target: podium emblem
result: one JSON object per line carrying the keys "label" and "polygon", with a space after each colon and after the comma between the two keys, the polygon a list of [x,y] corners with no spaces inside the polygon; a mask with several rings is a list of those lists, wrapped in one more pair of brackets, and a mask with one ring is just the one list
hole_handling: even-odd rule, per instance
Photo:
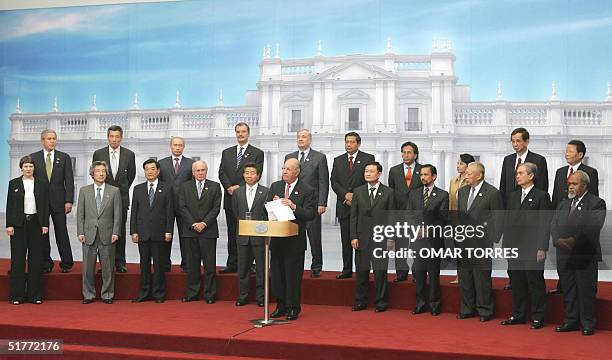
{"label": "podium emblem", "polygon": [[268,230],[268,226],[264,223],[258,223],[260,224],[256,224],[254,228],[255,232],[259,234],[263,234],[267,232]]}

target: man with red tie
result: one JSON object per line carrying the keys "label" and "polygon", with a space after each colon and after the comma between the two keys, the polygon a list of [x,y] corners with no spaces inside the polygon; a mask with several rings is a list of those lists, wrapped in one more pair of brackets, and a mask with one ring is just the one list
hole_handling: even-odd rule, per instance
{"label": "man with red tie", "polygon": [[[389,187],[395,191],[397,209],[402,210],[406,208],[409,196],[412,190],[423,188],[423,185],[420,179],[421,164],[418,163],[419,150],[417,145],[410,141],[406,141],[401,147],[402,162],[389,170]],[[406,259],[395,258],[396,278],[394,282],[406,281],[410,269]],[[400,240],[395,246],[399,248],[407,248],[409,244],[402,244]]]}
{"label": "man with red tie", "polygon": [[331,176],[330,180],[332,189],[337,194],[336,212],[336,216],[340,222],[342,249],[343,266],[342,273],[336,276],[339,279],[351,278],[353,270],[353,249],[351,245],[350,230],[350,215],[354,189],[365,184],[364,175],[365,165],[370,162],[375,161],[374,156],[359,150],[361,143],[361,138],[359,134],[355,132],[350,132],[345,135],[345,153],[334,158]]}

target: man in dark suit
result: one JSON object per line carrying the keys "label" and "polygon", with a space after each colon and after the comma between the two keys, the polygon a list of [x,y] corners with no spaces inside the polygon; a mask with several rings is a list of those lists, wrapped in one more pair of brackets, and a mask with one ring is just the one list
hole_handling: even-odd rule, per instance
{"label": "man in dark suit", "polygon": [[[74,179],[71,159],[69,155],[56,149],[57,135],[54,129],[46,129],[41,134],[42,150],[31,154],[32,159],[35,165],[35,176],[39,179],[48,183],[49,189],[49,212],[54,225],[56,243],[61,260],[60,267],[62,273],[68,273],[73,266],[73,259],[66,222],[66,215],[72,211],[74,196]],[[54,264],[50,254],[51,253],[49,234],[43,236],[42,248],[43,266],[43,272],[47,273],[52,271]]]}
{"label": "man in dark suit", "polygon": [[[253,259],[255,260],[256,272],[256,300],[259,307],[264,305],[265,241],[265,237],[249,236],[237,236],[239,297],[234,305],[241,306],[248,304],[249,300],[249,279],[250,271]],[[269,189],[262,185],[258,184],[261,174],[259,167],[254,163],[246,163],[244,166],[244,172],[245,186],[238,187],[232,197],[233,212],[239,220],[267,220],[268,218],[265,203],[268,197],[268,193]]]}
{"label": "man in dark suit", "polygon": [[[148,159],[143,163],[144,173],[147,181],[136,186],[133,191],[131,210],[130,232],[134,243],[138,244],[140,259],[140,289],[139,296],[132,302],[141,302],[154,299],[158,304],[165,301],[166,290],[165,271],[164,267],[166,263],[165,244],[171,242],[174,228],[174,196],[172,186],[158,179],[160,171],[158,162],[153,159]],[[154,274],[151,278],[151,260],[153,261]]]}
{"label": "man in dark suit", "polygon": [[462,258],[458,258],[458,270],[461,299],[461,306],[457,319],[464,319],[479,315],[481,323],[491,320],[494,312],[494,304],[491,275],[492,269],[492,258],[470,257],[466,249],[482,249],[493,248],[493,244],[499,241],[501,236],[503,219],[500,219],[499,210],[503,210],[503,202],[501,194],[496,188],[484,181],[485,173],[484,165],[478,162],[469,163],[466,173],[466,182],[469,186],[462,187],[458,193],[458,201],[459,221],[463,225],[481,226],[481,232],[477,232],[474,236],[468,236],[462,241],[455,240],[455,248],[462,248]]}
{"label": "man in dark suit", "polygon": [[534,180],[538,170],[535,164],[527,162],[519,165],[516,174],[516,182],[521,187],[509,196],[506,211],[504,227],[503,249],[513,249],[518,252],[517,257],[508,259],[508,268],[512,271],[513,277],[512,295],[513,299],[513,308],[511,317],[501,322],[502,325],[525,324],[527,316],[527,298],[530,293],[531,321],[530,329],[538,329],[543,328],[546,303],[546,289],[544,277],[544,263],[549,246],[550,230],[550,214],[551,206],[549,193],[535,187]]}
{"label": "man in dark suit", "polygon": [[258,166],[261,172],[263,172],[264,160],[264,155],[263,151],[249,144],[249,140],[250,128],[248,124],[241,122],[236,124],[234,128],[238,144],[230,147],[223,150],[219,170],[219,179],[222,185],[225,190],[223,207],[224,207],[228,232],[228,257],[225,268],[220,271],[222,273],[232,273],[237,271],[237,246],[236,241],[237,219],[232,209],[232,195],[235,190],[244,185],[243,170],[244,164],[248,162],[253,162]]}
{"label": "man in dark suit", "polygon": [[179,207],[183,221],[183,232],[187,242],[188,262],[187,291],[186,296],[182,298],[183,303],[197,300],[200,289],[201,277],[201,262],[204,266],[204,299],[209,304],[213,304],[216,300],[217,283],[216,278],[216,244],[219,235],[217,221],[217,217],[220,211],[222,194],[220,184],[207,178],[208,165],[202,161],[195,161],[192,166],[192,173],[195,181],[188,181],[182,184],[179,194]]}
{"label": "man in dark suit", "polygon": [[307,223],[315,218],[317,202],[312,188],[298,177],[300,172],[300,165],[298,159],[287,159],[284,164],[281,180],[271,184],[267,200],[274,200],[281,199],[282,204],[289,207],[294,213],[295,218],[294,223],[298,224],[299,228],[298,235],[285,238],[273,238],[270,243],[271,257],[271,268],[272,290],[277,299],[277,307],[270,317],[275,318],[286,315],[286,320],[297,320],[301,309],[301,287],[304,264],[304,254],[306,250],[306,229]]}
{"label": "man in dark suit", "polygon": [[375,160],[374,156],[359,150],[361,143],[361,138],[359,134],[355,132],[350,132],[345,135],[345,153],[334,158],[330,182],[333,190],[337,196],[336,209],[336,216],[340,222],[342,249],[343,266],[342,273],[336,276],[337,279],[352,278],[353,260],[353,249],[351,245],[350,228],[350,209],[353,197],[353,192],[355,188],[365,184],[364,175],[365,164]]}
{"label": "man in dark suit", "polygon": [[[565,157],[568,165],[562,167],[557,170],[555,175],[553,192],[552,197],[552,206],[555,210],[563,200],[567,199],[568,193],[568,185],[567,181],[572,174],[579,170],[583,171],[588,174],[590,180],[587,189],[592,194],[598,197],[598,171],[582,162],[586,153],[586,145],[580,140],[572,140],[567,143]],[[556,288],[549,291],[549,294],[558,294],[562,293],[562,286],[558,280]]]}
{"label": "man in dark suit", "polygon": [[[503,161],[499,190],[502,195],[505,208],[507,205],[509,196],[521,187],[516,182],[516,170],[520,164],[527,162],[535,164],[538,170],[534,183],[535,187],[547,192],[549,187],[547,164],[546,159],[542,156],[528,150],[530,138],[529,132],[524,128],[515,128],[511,134],[511,143],[515,153],[506,156]],[[509,282],[504,289],[509,290],[512,286],[511,270],[508,270]]]}
{"label": "man in dark suit", "polygon": [[596,321],[596,302],[598,263],[601,259],[600,232],[605,221],[606,211],[605,201],[588,191],[590,180],[588,174],[582,170],[578,170],[569,177],[568,184],[568,198],[561,202],[555,212],[551,227],[552,241],[557,250],[558,269],[564,294],[565,316],[563,324],[554,329],[558,332],[565,332],[578,330],[581,325],[583,335],[588,336],[593,334]]}
{"label": "man in dark suit", "polygon": [[300,163],[300,179],[312,187],[315,191],[315,196],[317,200],[317,215],[314,220],[308,223],[307,228],[308,239],[310,244],[312,257],[311,272],[310,277],[319,278],[323,265],[323,259],[321,239],[321,215],[326,212],[329,189],[329,173],[326,156],[310,147],[312,142],[312,135],[308,129],[302,129],[297,132],[297,140],[298,150],[285,156],[285,160],[292,158],[298,159]]}
{"label": "man in dark suit", "polygon": [[[441,258],[432,256],[426,257],[421,257],[420,250],[426,248],[430,249],[429,254],[434,250],[438,251],[444,248],[444,240],[442,233],[432,229],[430,234],[429,230],[418,237],[411,245],[415,253],[415,259],[413,267],[413,274],[416,284],[416,305],[412,313],[416,315],[425,312],[428,304],[433,316],[439,316],[441,307],[440,272]],[[435,186],[435,181],[437,177],[437,169],[431,163],[421,166],[420,173],[420,181],[423,185],[422,190],[416,190],[411,192],[408,199],[406,208],[409,212],[409,216],[414,219],[411,223],[417,225],[422,224],[426,226],[444,228],[448,221],[449,199],[449,193]],[[429,277],[429,288],[426,282]]]}
{"label": "man in dark suit", "polygon": [[356,269],[355,300],[353,311],[366,310],[368,303],[369,273],[372,267],[374,274],[375,300],[375,312],[385,312],[388,306],[387,275],[388,259],[381,256],[376,257],[375,250],[391,248],[391,244],[387,245],[386,241],[378,242],[374,241],[365,224],[370,220],[377,222],[377,218],[386,219],[389,211],[395,210],[394,194],[393,190],[379,182],[383,170],[382,165],[374,161],[365,164],[364,177],[366,184],[355,188],[351,209],[350,229],[351,245],[356,252]]}
{"label": "man in dark suit", "polygon": [[[183,236],[182,229],[183,223],[182,218],[178,209],[178,196],[182,183],[192,179],[191,167],[194,161],[190,158],[184,156],[185,140],[180,137],[172,137],[170,141],[171,156],[164,158],[159,161],[160,167],[160,172],[159,179],[172,187],[174,196],[174,205],[175,209],[174,214],[178,230],[181,259],[180,265],[185,273],[187,270],[187,249]],[[162,258],[165,259],[164,271],[170,271],[171,261],[171,254],[172,242],[167,242],[162,246],[165,252]]]}
{"label": "man in dark suit", "polygon": [[[401,145],[401,153],[403,162],[393,167],[389,171],[389,187],[395,190],[397,198],[396,204],[398,210],[402,210],[406,208],[409,196],[413,190],[420,189],[423,185],[420,178],[420,174],[421,166],[418,162],[419,149],[415,143],[408,141]],[[394,282],[406,281],[410,269],[406,259],[395,258],[396,276]],[[396,248],[408,248],[409,244],[403,243],[403,239],[396,244]]]}
{"label": "man in dark suit", "polygon": [[121,230],[119,238],[116,244],[115,266],[117,272],[122,273],[127,272],[125,252],[126,238],[125,240],[126,230],[127,214],[130,202],[129,195],[129,190],[135,178],[136,173],[135,156],[133,152],[125,147],[121,146],[123,131],[120,126],[114,125],[108,128],[107,133],[107,137],[109,146],[99,149],[94,152],[92,162],[99,161],[104,161],[108,166],[109,174],[106,183],[115,187],[119,188],[122,200],[122,213]]}

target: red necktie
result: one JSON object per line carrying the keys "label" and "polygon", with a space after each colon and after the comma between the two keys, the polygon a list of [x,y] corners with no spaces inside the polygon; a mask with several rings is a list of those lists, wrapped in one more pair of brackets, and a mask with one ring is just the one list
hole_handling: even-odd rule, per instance
{"label": "red necktie", "polygon": [[405,177],[407,187],[409,188],[411,183],[412,175],[411,168],[412,167],[408,166],[407,171]]}
{"label": "red necktie", "polygon": [[351,154],[349,157],[349,170],[352,170],[353,164],[353,157]]}
{"label": "red necktie", "polygon": [[292,186],[288,183],[286,183],[286,186],[284,196],[287,200],[289,197],[290,186]]}
{"label": "red necktie", "polygon": [[517,171],[519,166],[521,165],[522,161],[522,160],[519,156],[518,158],[515,169],[515,174],[516,172]]}
{"label": "red necktie", "polygon": [[570,167],[570,169],[569,173],[567,177],[568,182],[570,177],[571,177],[574,172],[574,171],[573,167]]}
{"label": "red necktie", "polygon": [[179,158],[174,158],[175,162],[174,169],[175,175],[178,174],[179,170]]}

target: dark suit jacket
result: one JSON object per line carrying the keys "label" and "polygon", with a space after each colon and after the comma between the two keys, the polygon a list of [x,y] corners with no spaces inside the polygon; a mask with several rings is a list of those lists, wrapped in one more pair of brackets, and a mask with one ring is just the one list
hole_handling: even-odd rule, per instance
{"label": "dark suit jacket", "polygon": [[552,209],[550,198],[548,193],[534,186],[527,195],[521,204],[522,189],[517,190],[509,195],[504,225],[504,230],[503,247],[508,248],[518,248],[519,254],[518,260],[532,262],[536,262],[536,255],[538,250],[548,251],[549,247],[550,231],[550,224]]}
{"label": "dark suit jacket", "polygon": [[484,181],[469,210],[467,210],[467,204],[471,189],[470,185],[459,189],[458,194],[459,215],[461,224],[465,225],[484,226],[484,236],[480,237],[476,237],[466,238],[463,247],[492,247],[494,243],[499,242],[503,229],[503,218],[500,210],[503,210],[503,203],[501,194],[496,188]]}
{"label": "dark suit jacket", "polygon": [[[393,190],[381,183],[380,183],[374,198],[374,206],[370,206],[369,189],[368,184],[362,185],[356,188],[354,192],[352,205],[350,208],[350,240],[359,239],[359,248],[363,249],[367,249],[372,239],[371,221],[378,223],[379,217],[381,221],[386,223],[389,215],[383,211],[395,210],[394,194]],[[383,243],[378,246],[383,246]]]}
{"label": "dark suit jacket", "polygon": [[174,204],[175,208],[178,209],[178,196],[182,183],[183,183],[192,179],[192,165],[195,161],[193,159],[183,156],[179,164],[179,169],[178,174],[175,174],[174,169],[174,156],[170,156],[159,160],[160,170],[159,180],[165,182],[170,186],[172,186],[175,199]]}
{"label": "dark suit jacket", "polygon": [[336,217],[339,219],[349,218],[351,213],[350,206],[344,204],[345,197],[346,193],[353,192],[358,187],[365,184],[364,175],[365,166],[367,163],[375,160],[374,156],[365,152],[359,151],[353,162],[353,167],[349,171],[348,155],[346,152],[334,158],[331,176],[331,187],[337,196],[336,209]]}
{"label": "dark suit jacket", "polygon": [[[197,189],[195,180],[186,182],[182,184],[179,194],[179,210],[183,219],[183,233],[185,237],[194,237],[203,236],[207,238],[218,238],[219,236],[217,221],[217,217],[220,211],[221,205],[221,197],[222,197],[220,184],[211,180],[206,179],[204,183],[204,187],[202,191],[202,198],[198,199]],[[197,222],[203,222],[207,225],[201,233],[196,232],[191,226]]]}
{"label": "dark suit jacket", "polygon": [[[296,206],[294,213],[296,219],[291,221],[299,225],[299,231],[298,235],[286,238],[271,238],[270,250],[277,253],[294,253],[303,252],[307,249],[306,240],[306,226],[307,222],[313,220],[317,214],[316,209],[317,203],[313,189],[299,178],[291,193],[289,198]],[[271,184],[267,200],[271,201],[275,195],[283,199],[286,184],[282,179]]]}
{"label": "dark suit jacket", "polygon": [[[567,176],[569,169],[569,164],[558,169],[557,170],[555,175],[553,192],[552,197],[552,201],[553,209],[556,209],[561,202],[567,198],[568,191],[567,180]],[[582,164],[577,169],[585,172],[589,175],[590,181],[588,188],[588,192],[598,197],[598,171],[592,167]]]}
{"label": "dark suit jacket", "polygon": [[[23,184],[22,177],[11,179],[9,183],[6,206],[6,227],[23,227],[25,223],[24,205],[25,189]],[[49,227],[49,186],[47,182],[34,176],[34,193],[37,212],[41,227]]]}
{"label": "dark suit jacket", "polygon": [[420,177],[421,164],[415,161],[415,165],[410,186],[409,188],[406,183],[404,169],[404,163],[393,166],[389,171],[389,185],[395,192],[397,196],[397,200],[396,201],[398,209],[406,209],[408,199],[411,191],[418,188],[421,189],[423,185],[421,182]]}
{"label": "dark suit jacket", "polygon": [[[415,191],[411,191],[407,201],[406,210],[409,210],[409,215],[412,224],[418,225],[423,224],[443,227],[448,223],[449,209],[449,193],[439,188],[434,185],[432,189],[426,206],[424,206],[424,186]],[[411,248],[416,249],[423,247],[438,248],[444,248],[444,238],[441,236],[433,236],[429,238],[417,240],[415,243],[416,247],[411,246]]]}
{"label": "dark suit jacket", "polygon": [[[515,166],[517,154],[513,153],[505,157],[503,161],[499,190],[502,195],[504,206],[506,206],[509,195],[520,188],[515,181]],[[525,160],[525,162],[534,163],[537,167],[537,172],[534,181],[535,187],[544,191],[547,192],[549,187],[547,164],[546,159],[542,156],[528,150]]]}
{"label": "dark suit jacket", "polygon": [[[238,145],[232,146],[223,150],[218,175],[221,184],[225,190],[234,185],[244,185],[243,170],[244,164],[251,162],[255,163],[259,168],[259,169],[263,174],[264,160],[264,152],[261,150],[249,144],[243,152],[240,164],[236,165]],[[232,204],[231,195],[224,191],[224,208],[231,208]]]}
{"label": "dark suit jacket", "polygon": [[135,178],[136,173],[135,156],[132,151],[120,145],[119,161],[117,174],[112,173],[109,151],[109,145],[95,151],[93,157],[92,161],[105,161],[107,165],[109,174],[106,180],[106,183],[119,188],[122,200],[123,208],[127,208],[129,205],[129,190]]}
{"label": "dark suit jacket", "polygon": [[576,240],[576,244],[573,249],[569,252],[560,248],[557,250],[568,257],[567,267],[571,269],[585,269],[593,260],[601,261],[600,232],[605,221],[606,211],[606,204],[604,200],[593,194],[587,192],[582,199],[577,205],[575,211],[570,216],[570,209],[572,200],[566,199],[561,202],[555,212],[551,225],[551,235],[554,246],[558,246],[558,239],[563,238],[572,237]]}
{"label": "dark suit jacket", "polygon": [[[242,186],[235,191],[232,197],[232,209],[238,220],[244,220],[246,212],[251,212],[251,220],[268,220],[267,209],[266,211],[265,204],[268,197],[269,188],[258,184],[251,209],[248,208],[247,195],[247,186]],[[254,245],[264,245],[264,237],[246,236],[241,236],[237,235],[237,245],[248,245],[249,241]]]}
{"label": "dark suit jacket", "polygon": [[53,212],[60,213],[65,213],[65,203],[74,203],[74,178],[71,159],[69,155],[56,149],[54,153],[53,167],[51,179],[48,179],[46,171],[46,161],[43,150],[31,154],[35,167],[35,176],[40,179],[49,183],[49,204]]}
{"label": "dark suit jacket", "polygon": [[[301,166],[299,178],[314,189],[318,207],[319,206],[327,206],[327,200],[329,192],[329,173],[326,156],[320,152],[316,151],[311,148],[302,166]],[[297,151],[286,155],[285,160],[292,158],[299,159],[299,151]]]}
{"label": "dark suit jacket", "polygon": [[165,182],[159,181],[156,189],[152,206],[149,205],[149,198],[148,194],[149,188],[149,181],[136,185],[133,191],[131,210],[130,229],[130,234],[139,234],[139,241],[156,241],[161,242],[165,241],[165,233],[174,233],[174,195],[172,187]]}

